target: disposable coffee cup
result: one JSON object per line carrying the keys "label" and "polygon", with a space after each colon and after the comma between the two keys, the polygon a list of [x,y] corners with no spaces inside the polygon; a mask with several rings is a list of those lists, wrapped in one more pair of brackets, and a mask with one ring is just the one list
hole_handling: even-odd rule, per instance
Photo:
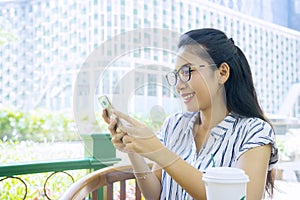
{"label": "disposable coffee cup", "polygon": [[203,180],[205,183],[206,194],[207,200],[246,200],[246,190],[247,182],[250,180],[243,170],[238,168],[224,167],[211,167],[213,168],[208,168],[203,176]]}

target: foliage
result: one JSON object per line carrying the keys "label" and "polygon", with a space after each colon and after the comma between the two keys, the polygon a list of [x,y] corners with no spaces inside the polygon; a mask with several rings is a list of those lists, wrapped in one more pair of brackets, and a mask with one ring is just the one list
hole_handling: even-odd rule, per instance
{"label": "foliage", "polygon": [[[54,172],[43,173],[26,175],[22,175],[16,176],[23,180],[26,184],[28,188],[27,195],[27,199],[31,199],[35,200],[46,199],[44,191],[44,186],[46,179]],[[48,196],[52,199],[58,199],[61,195],[72,183],[72,179],[67,175],[62,173],[58,173],[50,177],[47,182],[46,187],[47,196]],[[25,186],[20,180],[14,179],[6,179],[0,183],[0,199],[23,199],[25,192]],[[75,181],[79,180],[83,175],[87,174],[87,170],[74,170],[70,171],[65,171],[73,177]]]}
{"label": "foliage", "polygon": [[52,143],[52,142],[39,143],[31,141],[0,141],[0,163],[9,163],[24,162],[40,160],[56,160],[70,158],[82,158],[84,154],[84,150],[85,146],[84,146],[83,142],[56,142]]}
{"label": "foliage", "polygon": [[[37,143],[30,141],[13,142],[9,141],[4,142],[0,140],[0,163],[17,162],[21,162],[31,160],[48,159],[46,160],[56,159],[54,160],[60,159],[77,158],[83,155],[84,146],[79,142],[65,142],[61,144],[59,143]],[[49,173],[44,173],[25,175],[18,175],[18,177],[25,181],[28,187],[28,194],[26,199],[41,200],[47,199],[45,196],[43,186],[46,180],[53,172],[47,172]],[[58,199],[59,197],[70,185],[72,183],[70,177],[62,173],[57,173],[49,179],[46,185],[46,191],[48,196],[52,199]],[[22,199],[25,193],[25,188],[21,181],[14,179],[7,179],[0,183],[0,199],[6,200],[11,199],[15,199],[17,200]],[[65,171],[73,176],[74,180],[77,181],[89,172],[86,170],[73,170],[71,171]],[[133,199],[135,182],[131,181],[127,181],[127,199]],[[120,186],[116,184],[114,189],[115,193],[114,196],[116,197],[120,194],[116,191]]]}
{"label": "foliage", "polygon": [[[19,162],[38,160],[64,159],[73,158],[79,155],[83,155],[84,146],[70,147],[68,143],[64,143],[60,144],[53,141],[71,141],[80,139],[79,135],[75,133],[75,124],[69,113],[55,112],[50,112],[45,110],[39,109],[30,112],[26,112],[6,107],[0,107],[0,163]],[[37,200],[42,199],[46,199],[44,192],[44,186],[46,179],[50,176],[52,172],[42,173],[26,175],[18,175],[17,177],[25,181],[28,187],[27,195],[27,199],[32,199]],[[21,181],[17,179],[7,179],[0,182],[0,199],[23,199],[25,192],[25,187]],[[51,177],[47,183],[46,190],[48,196],[52,199],[58,199],[61,194],[71,185],[71,179],[64,174],[58,173]],[[161,125],[162,121],[154,120],[150,117],[143,117],[136,115],[131,116],[142,122],[155,132]],[[99,113],[96,113],[97,125],[101,131],[107,131],[107,124],[102,119]],[[71,174],[76,181],[87,173],[87,170],[73,170],[67,172]],[[129,186],[128,197],[130,198],[133,193],[133,183],[128,182]],[[62,154],[60,151],[64,151]]]}
{"label": "foliage", "polygon": [[[0,163],[22,162],[36,160],[48,160],[71,159],[78,158],[83,156],[84,147],[80,142],[50,143],[38,143],[30,141],[13,142],[13,141],[0,141]],[[43,173],[24,175],[18,175],[15,177],[21,178],[28,185],[28,190],[27,199],[31,199],[35,200],[46,199],[43,189],[46,179],[54,172],[46,172],[48,173]],[[25,187],[20,180],[14,179],[6,179],[0,183],[0,199],[6,200],[7,199],[23,199],[25,192]],[[47,194],[52,199],[56,199],[71,185],[72,181],[70,177],[62,173],[57,173],[49,179],[46,185]],[[75,181],[87,174],[87,170],[71,170],[73,171],[66,171],[71,174]]]}
{"label": "foliage", "polygon": [[44,110],[38,109],[30,112],[26,112],[14,109],[4,107],[0,107],[0,138],[7,140],[11,140],[15,141],[20,140],[45,141],[55,141],[78,140],[79,138],[78,134],[75,133],[74,128],[74,120],[68,114],[61,112],[51,112]]}
{"label": "foliage", "polygon": [[[39,142],[52,141],[69,141],[80,140],[80,136],[77,132],[75,123],[70,113],[66,112],[53,112],[41,109],[37,109],[32,111],[27,112],[7,107],[0,106],[0,139],[7,141],[24,141],[26,140]],[[132,114],[133,117],[148,126],[151,130],[156,131],[160,128],[166,116],[162,114],[158,119],[158,117],[154,118],[150,116],[143,116]],[[107,131],[107,124],[103,120],[100,114],[96,112],[96,116],[97,122],[95,125],[100,132]]]}

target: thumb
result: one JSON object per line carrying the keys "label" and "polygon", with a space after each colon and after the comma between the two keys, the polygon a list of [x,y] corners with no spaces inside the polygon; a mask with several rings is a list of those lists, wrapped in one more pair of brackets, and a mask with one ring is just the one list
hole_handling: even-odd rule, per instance
{"label": "thumb", "polygon": [[124,120],[130,124],[132,124],[134,126],[144,127],[146,126],[142,123],[136,120],[128,115],[114,109],[112,111],[113,115],[114,114],[119,118]]}
{"label": "thumb", "polygon": [[150,129],[145,126],[143,127],[139,127],[128,125],[121,125],[119,128],[123,131],[127,132],[127,134],[135,138],[143,139],[147,139],[151,138],[156,136],[155,135]]}

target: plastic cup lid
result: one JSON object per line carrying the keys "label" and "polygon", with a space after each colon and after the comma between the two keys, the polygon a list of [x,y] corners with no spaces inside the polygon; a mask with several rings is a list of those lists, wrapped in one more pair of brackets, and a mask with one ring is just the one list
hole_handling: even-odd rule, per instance
{"label": "plastic cup lid", "polygon": [[248,176],[245,174],[244,170],[238,168],[228,167],[213,167],[207,169],[205,174],[203,176],[203,180],[207,182],[226,182],[230,183],[233,182],[237,183],[248,182],[249,180]]}

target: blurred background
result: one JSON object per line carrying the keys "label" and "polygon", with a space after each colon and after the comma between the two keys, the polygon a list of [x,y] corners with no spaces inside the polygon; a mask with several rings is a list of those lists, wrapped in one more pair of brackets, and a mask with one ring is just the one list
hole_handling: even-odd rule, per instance
{"label": "blurred background", "polygon": [[[0,162],[5,163],[82,157],[85,147],[74,118],[74,97],[95,96],[89,103],[93,104],[92,111],[97,119],[99,131],[108,132],[100,116],[101,110],[96,101],[97,96],[104,94],[114,99],[125,91],[128,86],[122,82],[130,77],[131,90],[124,106],[116,105],[119,109],[127,111],[156,130],[168,114],[183,110],[172,87],[167,87],[163,74],[173,69],[174,52],[145,47],[128,52],[111,61],[108,66],[100,66],[101,76],[95,76],[94,71],[86,71],[85,79],[78,79],[78,75],[85,62],[93,52],[118,35],[143,28],[152,28],[165,29],[181,34],[192,29],[210,27],[222,30],[243,50],[251,66],[255,85],[260,103],[274,126],[281,154],[280,161],[282,172],[280,179],[290,182],[300,181],[300,146],[300,70],[300,0],[160,0],[114,0],[0,0],[0,150]],[[104,49],[106,56],[117,55],[115,46]],[[158,41],[144,34],[143,40],[149,40],[150,46],[156,46]],[[136,42],[134,38],[119,45],[126,51],[128,45]],[[94,90],[89,90],[91,82],[96,83]],[[172,48],[176,49],[175,42]]]}

